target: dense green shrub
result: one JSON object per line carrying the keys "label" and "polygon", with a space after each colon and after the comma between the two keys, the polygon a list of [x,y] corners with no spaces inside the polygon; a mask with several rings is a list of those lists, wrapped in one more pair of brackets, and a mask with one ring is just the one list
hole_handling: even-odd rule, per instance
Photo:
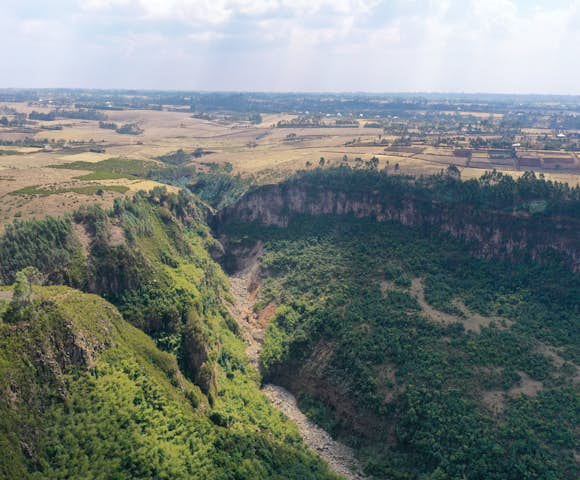
{"label": "dense green shrub", "polygon": [[[316,188],[338,189],[347,193],[362,192],[375,192],[383,194],[387,198],[401,201],[410,196],[423,203],[423,208],[428,208],[430,203],[434,202],[457,207],[471,206],[475,208],[488,208],[509,211],[516,210],[543,215],[567,215],[580,218],[580,187],[545,179],[541,173],[538,177],[534,172],[526,172],[516,180],[509,176],[497,171],[486,172],[480,179],[461,180],[458,176],[443,172],[439,175],[433,175],[417,177],[405,175],[389,175],[387,171],[378,172],[371,169],[351,169],[348,165],[327,169],[317,169],[300,172],[288,180],[287,184],[309,185]],[[530,202],[539,200],[544,201],[544,207],[538,212]]]}

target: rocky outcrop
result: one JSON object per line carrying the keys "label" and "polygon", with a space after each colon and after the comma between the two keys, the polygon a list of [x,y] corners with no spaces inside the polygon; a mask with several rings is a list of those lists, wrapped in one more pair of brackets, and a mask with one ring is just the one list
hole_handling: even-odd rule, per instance
{"label": "rocky outcrop", "polygon": [[217,213],[214,219],[214,226],[219,230],[221,225],[231,222],[257,222],[286,228],[295,215],[349,215],[359,218],[372,218],[378,221],[395,221],[407,226],[418,227],[434,234],[448,234],[466,243],[473,254],[486,258],[514,258],[529,257],[537,261],[556,251],[576,271],[580,270],[580,223],[575,219],[478,209],[469,205],[444,205],[427,198],[420,198],[409,195],[386,194],[375,191],[350,191],[292,183],[268,185],[250,191],[235,204]]}

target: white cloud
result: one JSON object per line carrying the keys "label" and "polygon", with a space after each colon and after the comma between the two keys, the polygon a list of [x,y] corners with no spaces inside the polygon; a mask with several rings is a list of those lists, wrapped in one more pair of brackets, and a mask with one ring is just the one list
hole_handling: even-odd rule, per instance
{"label": "white cloud", "polygon": [[147,18],[154,19],[168,19],[192,21],[198,23],[221,24],[239,15],[256,16],[271,14],[275,16],[288,15],[299,17],[308,17],[319,14],[328,15],[341,15],[364,14],[370,12],[380,4],[382,0],[86,0],[80,3],[86,10],[99,11],[112,11],[119,7],[123,7]]}
{"label": "white cloud", "polygon": [[82,0],[78,2],[82,9],[83,8],[87,10],[103,10],[121,6],[125,6],[131,3],[132,0]]}
{"label": "white cloud", "polygon": [[187,34],[187,39],[197,42],[213,42],[224,39],[225,37],[224,33],[213,31],[202,31],[198,32]]}
{"label": "white cloud", "polygon": [[0,53],[22,67],[4,73],[5,82],[42,81],[37,72],[42,71],[46,78],[61,78],[63,84],[77,79],[89,86],[107,86],[189,88],[351,90],[383,90],[547,91],[579,93],[580,65],[575,61],[580,43],[580,0],[54,0],[49,10],[41,0],[23,0],[17,3],[0,2],[0,27],[12,41],[0,46]]}
{"label": "white cloud", "polygon": [[518,10],[516,4],[510,0],[472,0],[471,5],[471,10],[474,23],[479,23],[479,26],[487,30],[496,28],[503,29],[510,29],[518,20]]}

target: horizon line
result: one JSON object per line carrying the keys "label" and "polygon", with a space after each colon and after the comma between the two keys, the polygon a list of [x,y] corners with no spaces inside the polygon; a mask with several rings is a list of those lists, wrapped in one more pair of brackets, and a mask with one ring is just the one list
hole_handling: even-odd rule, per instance
{"label": "horizon line", "polygon": [[206,89],[150,88],[130,87],[68,87],[64,86],[58,87],[0,87],[0,91],[89,91],[102,92],[106,91],[129,92],[137,91],[146,92],[166,92],[216,94],[282,94],[335,95],[345,94],[356,95],[376,96],[397,95],[456,95],[483,96],[487,95],[508,96],[562,97],[580,97],[580,93],[561,93],[513,92],[473,91],[415,91],[411,90],[393,91],[338,90],[274,90],[220,89],[216,90]]}

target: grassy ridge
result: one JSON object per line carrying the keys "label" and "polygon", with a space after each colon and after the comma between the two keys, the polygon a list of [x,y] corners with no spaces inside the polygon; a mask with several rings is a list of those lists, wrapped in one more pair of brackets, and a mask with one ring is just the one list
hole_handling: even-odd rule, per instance
{"label": "grassy ridge", "polygon": [[90,181],[107,180],[114,179],[134,179],[139,178],[128,174],[104,171],[95,171],[97,172],[76,177],[73,178],[77,180]]}

